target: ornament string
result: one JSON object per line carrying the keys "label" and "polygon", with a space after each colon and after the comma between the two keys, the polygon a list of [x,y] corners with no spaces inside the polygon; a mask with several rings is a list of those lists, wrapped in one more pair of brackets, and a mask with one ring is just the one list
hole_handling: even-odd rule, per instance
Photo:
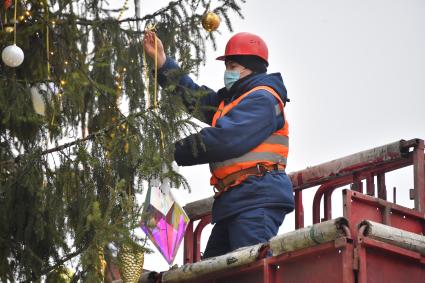
{"label": "ornament string", "polygon": [[154,58],[155,62],[154,77],[154,109],[157,109],[157,83],[158,65],[158,45],[156,33],[154,39],[155,50],[155,54]]}
{"label": "ornament string", "polygon": [[145,87],[146,105],[146,109],[149,109],[150,107],[150,101],[149,84],[149,76],[147,64],[146,55],[144,48],[143,50],[143,72],[145,80]]}
{"label": "ornament string", "polygon": [[[49,28],[49,10],[47,0],[46,3],[45,7],[46,11],[46,48],[47,68],[47,79],[50,83],[51,75],[50,56],[50,47]],[[50,125],[53,125],[55,121],[55,107],[53,107],[52,119],[51,120]],[[47,86],[47,91],[49,91],[50,87],[49,83]],[[54,90],[50,90],[53,91],[54,93]]]}
{"label": "ornament string", "polygon": [[46,42],[46,46],[47,64],[47,79],[50,80],[50,49],[49,44],[50,46],[49,40],[50,42],[49,35],[49,11],[47,6],[46,8]]}
{"label": "ornament string", "polygon": [[16,31],[17,15],[17,0],[15,0],[14,5],[14,45],[16,45]]}
{"label": "ornament string", "polygon": [[[157,81],[158,73],[158,40],[155,33],[154,40],[154,47],[155,51],[154,58],[154,82],[153,105],[153,110],[157,112],[158,110],[158,85]],[[145,85],[145,89],[147,90],[146,99],[146,108],[150,108],[150,104],[149,81],[149,77],[145,50],[143,48],[143,63],[144,67]],[[161,148],[163,151],[165,147],[164,140],[164,135],[162,129],[160,129],[160,138]],[[152,25],[145,28],[145,31],[154,31],[156,26],[157,25]]]}

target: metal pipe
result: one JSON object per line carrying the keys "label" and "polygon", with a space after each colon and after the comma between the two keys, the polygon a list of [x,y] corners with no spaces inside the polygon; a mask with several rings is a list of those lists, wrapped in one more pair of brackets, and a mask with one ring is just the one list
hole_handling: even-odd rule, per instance
{"label": "metal pipe", "polygon": [[425,164],[424,155],[424,140],[418,140],[417,144],[414,149],[413,156],[414,183],[415,199],[414,198],[415,209],[422,213],[425,213],[425,172],[424,168]]}
{"label": "metal pipe", "polygon": [[301,190],[299,191],[295,191],[295,229],[303,228],[304,226],[304,212],[302,198],[302,192]]}
{"label": "metal pipe", "polygon": [[324,220],[330,220],[332,217],[332,197],[331,199],[333,191],[337,188],[334,187],[334,189],[327,191],[324,194],[324,215]]}
{"label": "metal pipe", "polygon": [[203,230],[205,226],[211,223],[211,215],[207,215],[203,217],[202,217],[196,228],[194,232],[194,242],[193,244],[194,250],[193,259],[195,263],[201,259],[200,252],[200,248],[201,242],[200,244],[202,230]]}
{"label": "metal pipe", "polygon": [[372,173],[367,176],[366,179],[366,189],[367,195],[374,196],[375,196],[375,188],[374,179],[374,175]]}
{"label": "metal pipe", "polygon": [[194,242],[193,244],[194,239],[193,224],[193,220],[190,220],[186,229],[185,235],[184,238],[184,264],[193,262],[193,257],[194,251],[193,253]]}
{"label": "metal pipe", "polygon": [[385,174],[383,173],[377,175],[377,180],[378,194],[378,198],[385,200],[387,200],[387,196],[385,180]]}
{"label": "metal pipe", "polygon": [[346,176],[346,177],[339,180],[334,180],[331,182],[326,183],[321,185],[317,191],[316,192],[313,201],[313,224],[320,223],[320,205],[321,199],[323,196],[327,191],[331,191],[330,195],[336,188],[350,183],[351,181],[351,176]]}

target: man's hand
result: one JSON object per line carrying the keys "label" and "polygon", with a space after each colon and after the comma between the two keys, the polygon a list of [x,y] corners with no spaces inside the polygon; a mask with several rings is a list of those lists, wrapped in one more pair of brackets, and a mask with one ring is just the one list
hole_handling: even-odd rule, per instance
{"label": "man's hand", "polygon": [[143,41],[143,46],[145,50],[145,51],[152,60],[156,59],[155,58],[155,37],[157,41],[157,56],[158,68],[162,67],[166,60],[166,57],[164,49],[162,42],[156,35],[153,31],[145,31],[145,35]]}

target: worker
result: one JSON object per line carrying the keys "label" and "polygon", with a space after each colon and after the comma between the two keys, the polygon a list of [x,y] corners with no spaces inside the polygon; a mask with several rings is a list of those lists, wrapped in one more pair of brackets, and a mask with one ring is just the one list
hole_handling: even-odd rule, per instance
{"label": "worker", "polygon": [[[152,59],[155,55],[155,36],[157,41],[158,82],[161,86],[176,85],[176,93],[181,97],[189,112],[194,112],[197,105],[201,107],[201,114],[198,118],[210,126],[175,143],[175,152],[174,157],[178,165],[185,166],[209,163],[212,175],[211,183],[217,191],[212,210],[212,223],[215,223],[202,258],[208,258],[221,255],[242,247],[268,241],[271,237],[275,236],[286,215],[294,209],[292,184],[285,172],[288,153],[288,124],[284,112],[284,107],[287,101],[287,92],[280,73],[267,74],[268,60],[268,49],[266,43],[257,35],[245,32],[238,33],[231,37],[226,46],[224,55],[216,58],[225,62],[224,87],[216,92],[205,86],[199,86],[187,74],[183,74],[175,60],[166,56],[162,42],[154,32],[146,31],[143,43],[145,51]],[[199,97],[199,92],[206,94]]]}

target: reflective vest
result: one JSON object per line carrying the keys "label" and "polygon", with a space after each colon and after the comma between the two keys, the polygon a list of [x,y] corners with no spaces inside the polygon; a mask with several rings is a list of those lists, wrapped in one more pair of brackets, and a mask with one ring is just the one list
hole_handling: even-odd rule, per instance
{"label": "reflective vest", "polygon": [[[285,120],[284,126],[280,129],[276,131],[259,145],[248,152],[238,157],[229,159],[224,161],[210,163],[210,169],[212,176],[210,181],[211,185],[217,185],[220,179],[222,180],[232,174],[245,169],[258,166],[259,164],[268,166],[272,166],[276,164],[286,166],[289,148],[288,131],[288,123],[286,119]],[[259,90],[265,90],[269,92],[278,100],[278,104],[275,107],[276,116],[284,115],[284,104],[279,95],[275,90],[267,86],[257,86],[243,94],[235,100],[224,107],[224,101],[221,102],[213,118],[212,127],[215,127],[218,119],[224,116],[243,99],[252,92]],[[250,175],[242,175],[228,187],[236,186],[245,180]]]}

